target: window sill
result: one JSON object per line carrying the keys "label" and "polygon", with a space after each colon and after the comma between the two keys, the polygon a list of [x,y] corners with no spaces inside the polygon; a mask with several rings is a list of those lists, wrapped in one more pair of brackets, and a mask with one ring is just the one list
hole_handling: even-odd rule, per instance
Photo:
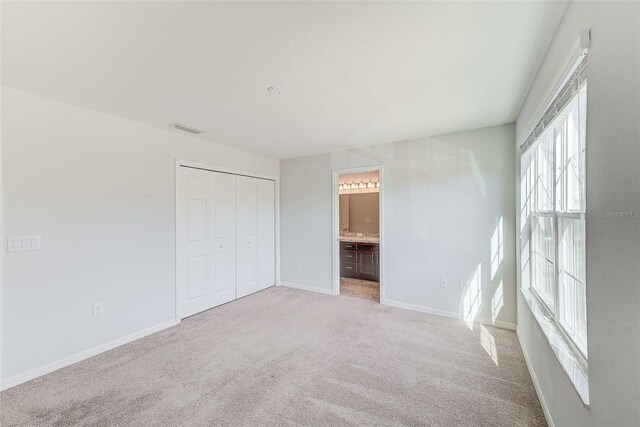
{"label": "window sill", "polygon": [[581,399],[584,405],[588,407],[589,401],[588,370],[582,367],[578,359],[560,334],[556,329],[556,325],[545,317],[544,312],[539,303],[531,292],[527,289],[520,289],[521,292],[531,311],[546,337],[552,349]]}

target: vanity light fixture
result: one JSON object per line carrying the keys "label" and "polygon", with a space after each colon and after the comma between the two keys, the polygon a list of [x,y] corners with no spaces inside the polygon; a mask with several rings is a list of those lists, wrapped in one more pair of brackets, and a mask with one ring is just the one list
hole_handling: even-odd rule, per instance
{"label": "vanity light fixture", "polygon": [[339,183],[339,190],[364,190],[380,188],[380,181],[374,181],[371,177],[368,181],[362,180],[358,181],[354,180],[350,182]]}

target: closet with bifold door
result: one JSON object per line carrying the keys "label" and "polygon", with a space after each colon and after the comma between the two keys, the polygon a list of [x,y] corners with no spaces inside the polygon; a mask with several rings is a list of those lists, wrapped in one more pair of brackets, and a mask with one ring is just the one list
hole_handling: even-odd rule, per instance
{"label": "closet with bifold door", "polygon": [[179,165],[176,174],[176,246],[177,252],[176,275],[179,317],[183,318],[275,285],[275,180],[247,176]]}

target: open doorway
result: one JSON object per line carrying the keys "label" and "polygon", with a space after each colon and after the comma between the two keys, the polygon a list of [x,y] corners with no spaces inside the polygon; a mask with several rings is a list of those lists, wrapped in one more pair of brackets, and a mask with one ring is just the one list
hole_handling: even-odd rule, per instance
{"label": "open doorway", "polygon": [[338,294],[370,300],[378,303],[382,302],[381,293],[381,226],[382,222],[381,207],[381,172],[379,166],[370,168],[334,171],[334,235],[335,239],[334,252],[334,294]]}

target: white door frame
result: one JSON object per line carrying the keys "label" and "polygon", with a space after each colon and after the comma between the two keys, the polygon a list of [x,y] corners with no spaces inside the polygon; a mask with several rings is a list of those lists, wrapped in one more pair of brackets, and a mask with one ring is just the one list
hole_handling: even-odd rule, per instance
{"label": "white door frame", "polygon": [[274,175],[258,173],[252,171],[242,170],[185,160],[175,158],[174,183],[174,251],[175,255],[174,260],[174,269],[175,273],[174,277],[175,299],[175,319],[177,324],[182,321],[180,303],[181,291],[178,286],[177,269],[178,252],[177,254],[178,242],[177,227],[178,193],[177,184],[178,174],[181,166],[184,166],[206,170],[214,172],[220,172],[257,178],[273,180],[275,184],[275,286],[280,285],[280,216],[280,194],[279,177]]}
{"label": "white door frame", "polygon": [[380,184],[379,191],[379,234],[380,238],[379,247],[380,261],[379,265],[380,271],[380,304],[385,304],[384,267],[386,260],[384,253],[385,248],[384,243],[384,189],[385,185],[383,165],[373,165],[371,166],[333,170],[332,179],[332,223],[333,271],[333,295],[339,295],[340,291],[340,252],[339,229],[339,176],[343,174],[378,171]]}

